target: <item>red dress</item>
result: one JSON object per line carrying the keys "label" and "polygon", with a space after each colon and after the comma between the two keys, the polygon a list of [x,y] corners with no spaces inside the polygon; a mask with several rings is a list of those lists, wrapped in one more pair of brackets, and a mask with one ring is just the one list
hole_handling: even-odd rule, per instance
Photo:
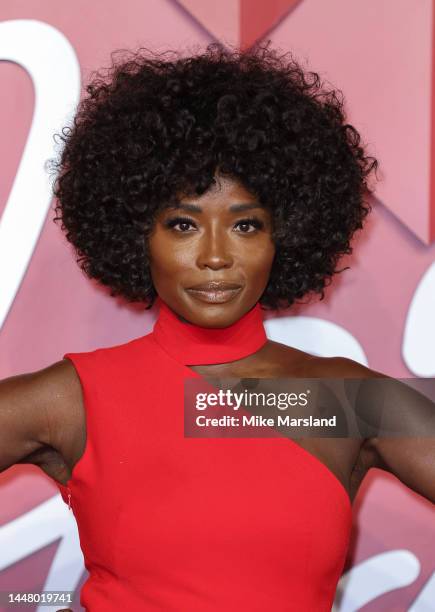
{"label": "red dress", "polygon": [[287,437],[261,438],[184,438],[183,404],[183,380],[200,375],[185,366],[234,361],[257,351],[267,341],[259,303],[231,327],[208,329],[183,322],[159,298],[160,310],[153,332],[123,344],[87,352],[65,354],[73,362],[82,384],[86,414],[87,441],[85,450],[66,487],[59,485],[65,503],[69,501],[77,522],[81,548],[89,576],[82,589],[80,601],[88,612],[151,611],[178,612],[330,612],[351,534],[352,510],[349,497],[339,479],[316,457]]}

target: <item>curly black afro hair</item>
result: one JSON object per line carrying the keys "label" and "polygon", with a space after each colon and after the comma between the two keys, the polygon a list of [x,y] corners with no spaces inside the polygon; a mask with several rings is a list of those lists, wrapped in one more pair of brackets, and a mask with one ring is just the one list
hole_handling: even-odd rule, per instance
{"label": "curly black afro hair", "polygon": [[149,273],[147,241],[157,211],[171,203],[178,194],[201,195],[214,183],[215,172],[235,178],[271,210],[276,253],[268,284],[259,302],[266,308],[286,308],[311,291],[324,296],[324,287],[330,284],[340,256],[353,252],[349,242],[371,208],[363,196],[372,192],[366,177],[379,166],[376,159],[365,154],[360,135],[352,125],[346,124],[341,91],[325,88],[317,73],[304,71],[290,53],[281,53],[266,44],[247,51],[229,50],[214,42],[201,52],[187,57],[175,52],[157,54],[142,48],[117,60],[114,52],[110,68],[93,74],[71,125],[62,129],[60,156],[51,162],[55,172],[56,221],[61,220],[68,241],[74,246],[81,270],[110,289],[110,296],[122,295],[128,302],[145,302],[150,309],[157,295]]}

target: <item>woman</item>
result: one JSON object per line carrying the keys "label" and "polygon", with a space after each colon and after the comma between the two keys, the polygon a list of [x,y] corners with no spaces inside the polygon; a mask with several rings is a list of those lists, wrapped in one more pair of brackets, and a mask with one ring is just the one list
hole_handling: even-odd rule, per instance
{"label": "woman", "polygon": [[38,465],[55,480],[76,518],[89,577],[81,592],[81,605],[93,612],[117,610],[217,611],[226,610],[320,612],[330,610],[348,546],[352,516],[350,504],[370,467],[386,468],[414,490],[434,502],[435,451],[431,440],[364,438],[306,438],[297,442],[282,436],[200,439],[184,437],[183,392],[186,379],[207,376],[246,378],[383,377],[350,359],[317,357],[265,338],[261,309],[287,307],[311,292],[321,293],[336,271],[340,255],[351,252],[350,241],[370,209],[363,199],[368,189],[367,178],[378,163],[364,153],[357,130],[345,123],[342,102],[334,91],[323,90],[317,73],[305,73],[293,59],[265,47],[249,52],[230,52],[212,44],[198,57],[158,56],[142,51],[94,78],[70,128],[63,131],[64,146],[56,168],[56,213],[85,273],[128,300],[159,305],[158,319],[151,333],[121,345],[65,355],[64,359],[43,370],[3,380],[0,386],[0,468],[26,462]]}

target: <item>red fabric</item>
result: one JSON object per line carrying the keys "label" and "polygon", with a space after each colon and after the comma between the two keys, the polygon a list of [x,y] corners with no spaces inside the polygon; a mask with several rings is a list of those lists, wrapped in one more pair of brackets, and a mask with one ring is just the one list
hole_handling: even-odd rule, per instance
{"label": "red fabric", "polygon": [[268,341],[264,328],[261,307],[258,301],[253,308],[240,319],[233,324],[225,328],[206,328],[186,323],[181,323],[177,315],[158,297],[159,315],[153,330],[153,336],[162,348],[181,364],[198,365],[221,363],[235,361],[256,352]]}
{"label": "red fabric", "polygon": [[352,519],[351,505],[345,489],[332,472],[313,455],[288,438],[186,438],[183,429],[183,380],[200,376],[185,366],[198,351],[198,329],[200,333],[202,363],[213,363],[217,344],[219,360],[231,361],[265,340],[261,311],[256,307],[230,328],[207,330],[182,322],[162,303],[158,321],[151,333],[121,345],[80,353],[65,353],[77,370],[83,388],[87,427],[87,441],[84,454],[75,467],[67,487],[59,486],[65,503],[69,492],[86,567],[90,574],[81,591],[81,603],[89,612],[150,611],[181,612],[265,612],[330,612],[348,546]]}

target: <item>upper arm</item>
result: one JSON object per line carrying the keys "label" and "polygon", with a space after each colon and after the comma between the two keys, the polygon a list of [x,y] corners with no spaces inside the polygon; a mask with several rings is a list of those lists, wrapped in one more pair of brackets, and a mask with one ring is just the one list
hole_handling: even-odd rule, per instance
{"label": "upper arm", "polygon": [[39,371],[13,376],[0,381],[0,472],[19,462],[32,453],[46,446],[57,448],[68,429],[63,426],[71,405],[78,400],[80,392],[80,384],[71,363],[67,360],[63,360]]}
{"label": "upper arm", "polygon": [[[334,358],[332,364],[336,377],[351,378],[386,378],[388,384],[382,388],[382,397],[375,409],[383,411],[380,436],[366,439],[363,445],[373,453],[374,466],[389,472],[394,475],[404,484],[433,503],[435,503],[435,403],[419,392],[402,382],[366,367],[352,360],[345,358]],[[366,410],[373,411],[374,406],[368,406]],[[394,430],[400,435],[394,435]]]}

